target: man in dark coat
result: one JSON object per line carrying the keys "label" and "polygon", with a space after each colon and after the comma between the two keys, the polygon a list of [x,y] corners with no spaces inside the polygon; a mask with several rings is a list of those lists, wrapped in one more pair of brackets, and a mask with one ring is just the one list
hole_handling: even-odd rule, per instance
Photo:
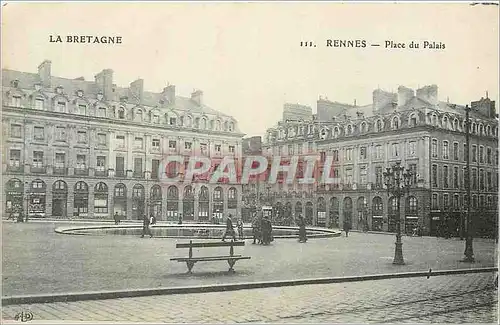
{"label": "man in dark coat", "polygon": [[143,226],[141,238],[144,238],[145,234],[151,235],[149,236],[152,237],[152,235],[149,225],[150,227],[150,218],[148,218],[145,214],[143,217]]}
{"label": "man in dark coat", "polygon": [[348,221],[344,221],[343,226],[343,230],[345,231],[346,235],[346,237],[348,237],[348,233],[350,229],[350,225]]}
{"label": "man in dark coat", "polygon": [[232,236],[234,241],[238,241],[236,239],[236,235],[233,226],[232,220],[232,216],[233,215],[229,214],[226,221],[226,229],[222,238],[222,241],[225,242],[225,239],[227,235]]}

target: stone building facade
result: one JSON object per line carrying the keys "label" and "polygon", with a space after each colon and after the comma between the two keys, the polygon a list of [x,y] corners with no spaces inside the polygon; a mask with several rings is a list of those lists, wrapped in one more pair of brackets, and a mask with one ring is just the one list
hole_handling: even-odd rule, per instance
{"label": "stone building facade", "polygon": [[[377,89],[373,93],[373,104],[364,106],[342,105],[320,99],[317,104],[319,113],[315,121],[280,122],[266,133],[263,146],[264,153],[269,155],[294,156],[318,155],[316,172],[322,173],[324,156],[334,156],[330,175],[341,179],[340,184],[276,184],[270,190],[274,199],[274,205],[285,215],[296,215],[300,212],[311,224],[323,226],[342,226],[344,220],[349,221],[354,229],[362,229],[366,224],[370,230],[395,231],[396,223],[396,200],[388,196],[384,183],[383,172],[397,162],[412,171],[412,185],[410,195],[401,200],[402,230],[409,233],[418,226],[424,234],[438,234],[445,230],[456,236],[463,228],[464,208],[467,201],[464,182],[465,156],[465,106],[438,101],[437,86],[431,84],[416,91],[401,86],[396,94]],[[472,102],[470,143],[472,195],[472,212],[476,229],[479,234],[489,235],[496,230],[498,205],[498,122],[494,102],[483,97],[480,101]]]}
{"label": "stone building facade", "polygon": [[166,172],[181,177],[180,182],[164,182],[160,176],[163,159],[170,155],[182,155],[187,159],[193,155],[209,157],[212,163],[211,170],[215,170],[226,155],[241,160],[242,136],[235,119],[209,107],[204,103],[202,91],[194,91],[189,98],[178,96],[171,84],[158,93],[145,91],[143,79],[132,82],[129,87],[119,87],[113,83],[113,70],[106,69],[96,75],[94,81],[86,81],[82,78],[72,79],[51,76],[51,61],[45,61],[38,67],[38,74],[3,69],[2,92],[3,159],[2,163],[4,215],[28,212],[29,217],[112,218],[115,213],[126,219],[139,219],[145,214],[155,214],[158,220],[178,220],[180,215],[186,221],[207,221],[214,216],[221,218],[228,213],[240,211],[241,202],[241,185],[224,182],[209,185],[208,180],[198,179],[192,182],[183,179],[186,164],[169,165]]}

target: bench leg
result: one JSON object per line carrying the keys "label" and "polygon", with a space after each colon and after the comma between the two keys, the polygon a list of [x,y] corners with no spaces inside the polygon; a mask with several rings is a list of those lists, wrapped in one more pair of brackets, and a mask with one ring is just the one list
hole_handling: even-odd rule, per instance
{"label": "bench leg", "polygon": [[228,263],[230,267],[229,270],[229,272],[234,272],[234,271],[233,267],[236,262],[236,260],[230,260],[232,259],[228,260]]}
{"label": "bench leg", "polygon": [[188,272],[186,273],[190,274],[192,273],[191,271],[195,263],[196,262],[191,261],[187,261],[186,263],[188,268]]}

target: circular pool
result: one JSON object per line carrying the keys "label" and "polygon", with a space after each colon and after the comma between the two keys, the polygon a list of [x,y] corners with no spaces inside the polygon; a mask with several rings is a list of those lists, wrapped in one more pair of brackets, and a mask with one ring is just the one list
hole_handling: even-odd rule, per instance
{"label": "circular pool", "polygon": [[[152,226],[151,229],[153,236],[159,238],[192,238],[221,239],[225,230],[225,225],[201,224],[187,224],[183,225],[169,224],[158,224]],[[114,225],[82,226],[60,227],[55,229],[55,232],[60,234],[77,235],[106,236],[111,235],[140,236],[142,233],[142,225],[137,224],[135,225]],[[306,231],[308,238],[318,238],[339,237],[341,233],[332,229],[309,227]],[[278,226],[273,226],[273,238],[298,238],[298,227]],[[248,239],[252,238],[252,227],[244,227],[244,237]]]}

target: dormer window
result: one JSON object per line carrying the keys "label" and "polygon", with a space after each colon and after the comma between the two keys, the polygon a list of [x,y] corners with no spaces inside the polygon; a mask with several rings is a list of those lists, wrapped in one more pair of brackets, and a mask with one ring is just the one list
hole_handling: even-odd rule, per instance
{"label": "dormer window", "polygon": [[200,128],[202,129],[206,129],[207,125],[207,121],[204,117],[203,119],[202,117],[201,122]]}
{"label": "dormer window", "polygon": [[448,128],[448,118],[445,116],[443,119],[443,128]]}
{"label": "dormer window", "polygon": [[362,122],[360,126],[360,131],[361,133],[365,133],[367,130],[367,126],[365,122]]}
{"label": "dormer window", "polygon": [[174,117],[170,117],[169,121],[169,125],[175,126],[177,123],[177,119]]}
{"label": "dormer window", "polygon": [[104,107],[98,107],[97,112],[97,116],[100,117],[106,117],[106,108]]}
{"label": "dormer window", "polygon": [[77,114],[82,115],[86,115],[86,105],[80,104],[79,106],[78,104],[77,113]]}
{"label": "dormer window", "polygon": [[38,83],[37,82],[34,86],[34,87],[36,91],[40,91],[42,89],[42,85]]}
{"label": "dormer window", "polygon": [[353,126],[349,125],[347,127],[347,133],[348,135],[352,134],[352,127]]}
{"label": "dormer window", "polygon": [[66,112],[66,102],[62,101],[58,101],[56,105],[56,111],[59,112],[63,113]]}
{"label": "dormer window", "polygon": [[220,121],[216,121],[215,127],[216,131],[220,131],[221,127],[221,125]]}
{"label": "dormer window", "polygon": [[63,93],[63,87],[60,86],[56,88],[56,93],[60,95],[64,94]]}
{"label": "dormer window", "polygon": [[82,90],[78,90],[76,94],[77,94],[77,96],[81,98],[82,96],[83,98],[83,91]]}
{"label": "dormer window", "polygon": [[118,110],[118,118],[121,119],[125,119],[125,111],[123,107],[120,107]]}
{"label": "dormer window", "polygon": [[186,127],[192,127],[192,118],[189,116],[187,116],[186,119]]}
{"label": "dormer window", "polygon": [[393,129],[399,129],[399,121],[398,117],[394,117],[393,120]]}
{"label": "dormer window", "polygon": [[16,79],[11,81],[11,86],[14,88],[18,88],[19,84],[19,80]]}
{"label": "dormer window", "polygon": [[336,127],[334,129],[334,136],[335,138],[339,136],[339,129],[340,128]]}
{"label": "dormer window", "polygon": [[39,110],[43,110],[44,108],[44,99],[42,98],[36,98],[34,102],[34,109]]}
{"label": "dormer window", "polygon": [[383,130],[383,125],[381,120],[379,120],[376,122],[377,132],[382,132]]}
{"label": "dormer window", "polygon": [[18,96],[16,95],[11,97],[11,106],[16,107],[21,107],[21,96]]}
{"label": "dormer window", "polygon": [[159,124],[159,115],[155,114],[153,116],[152,122],[155,124]]}
{"label": "dormer window", "polygon": [[234,124],[235,123],[231,122],[230,121],[229,126],[228,128],[229,132],[233,132],[234,130]]}
{"label": "dormer window", "polygon": [[135,121],[137,122],[141,122],[143,121],[143,117],[142,110],[138,109],[136,112],[135,117]]}

